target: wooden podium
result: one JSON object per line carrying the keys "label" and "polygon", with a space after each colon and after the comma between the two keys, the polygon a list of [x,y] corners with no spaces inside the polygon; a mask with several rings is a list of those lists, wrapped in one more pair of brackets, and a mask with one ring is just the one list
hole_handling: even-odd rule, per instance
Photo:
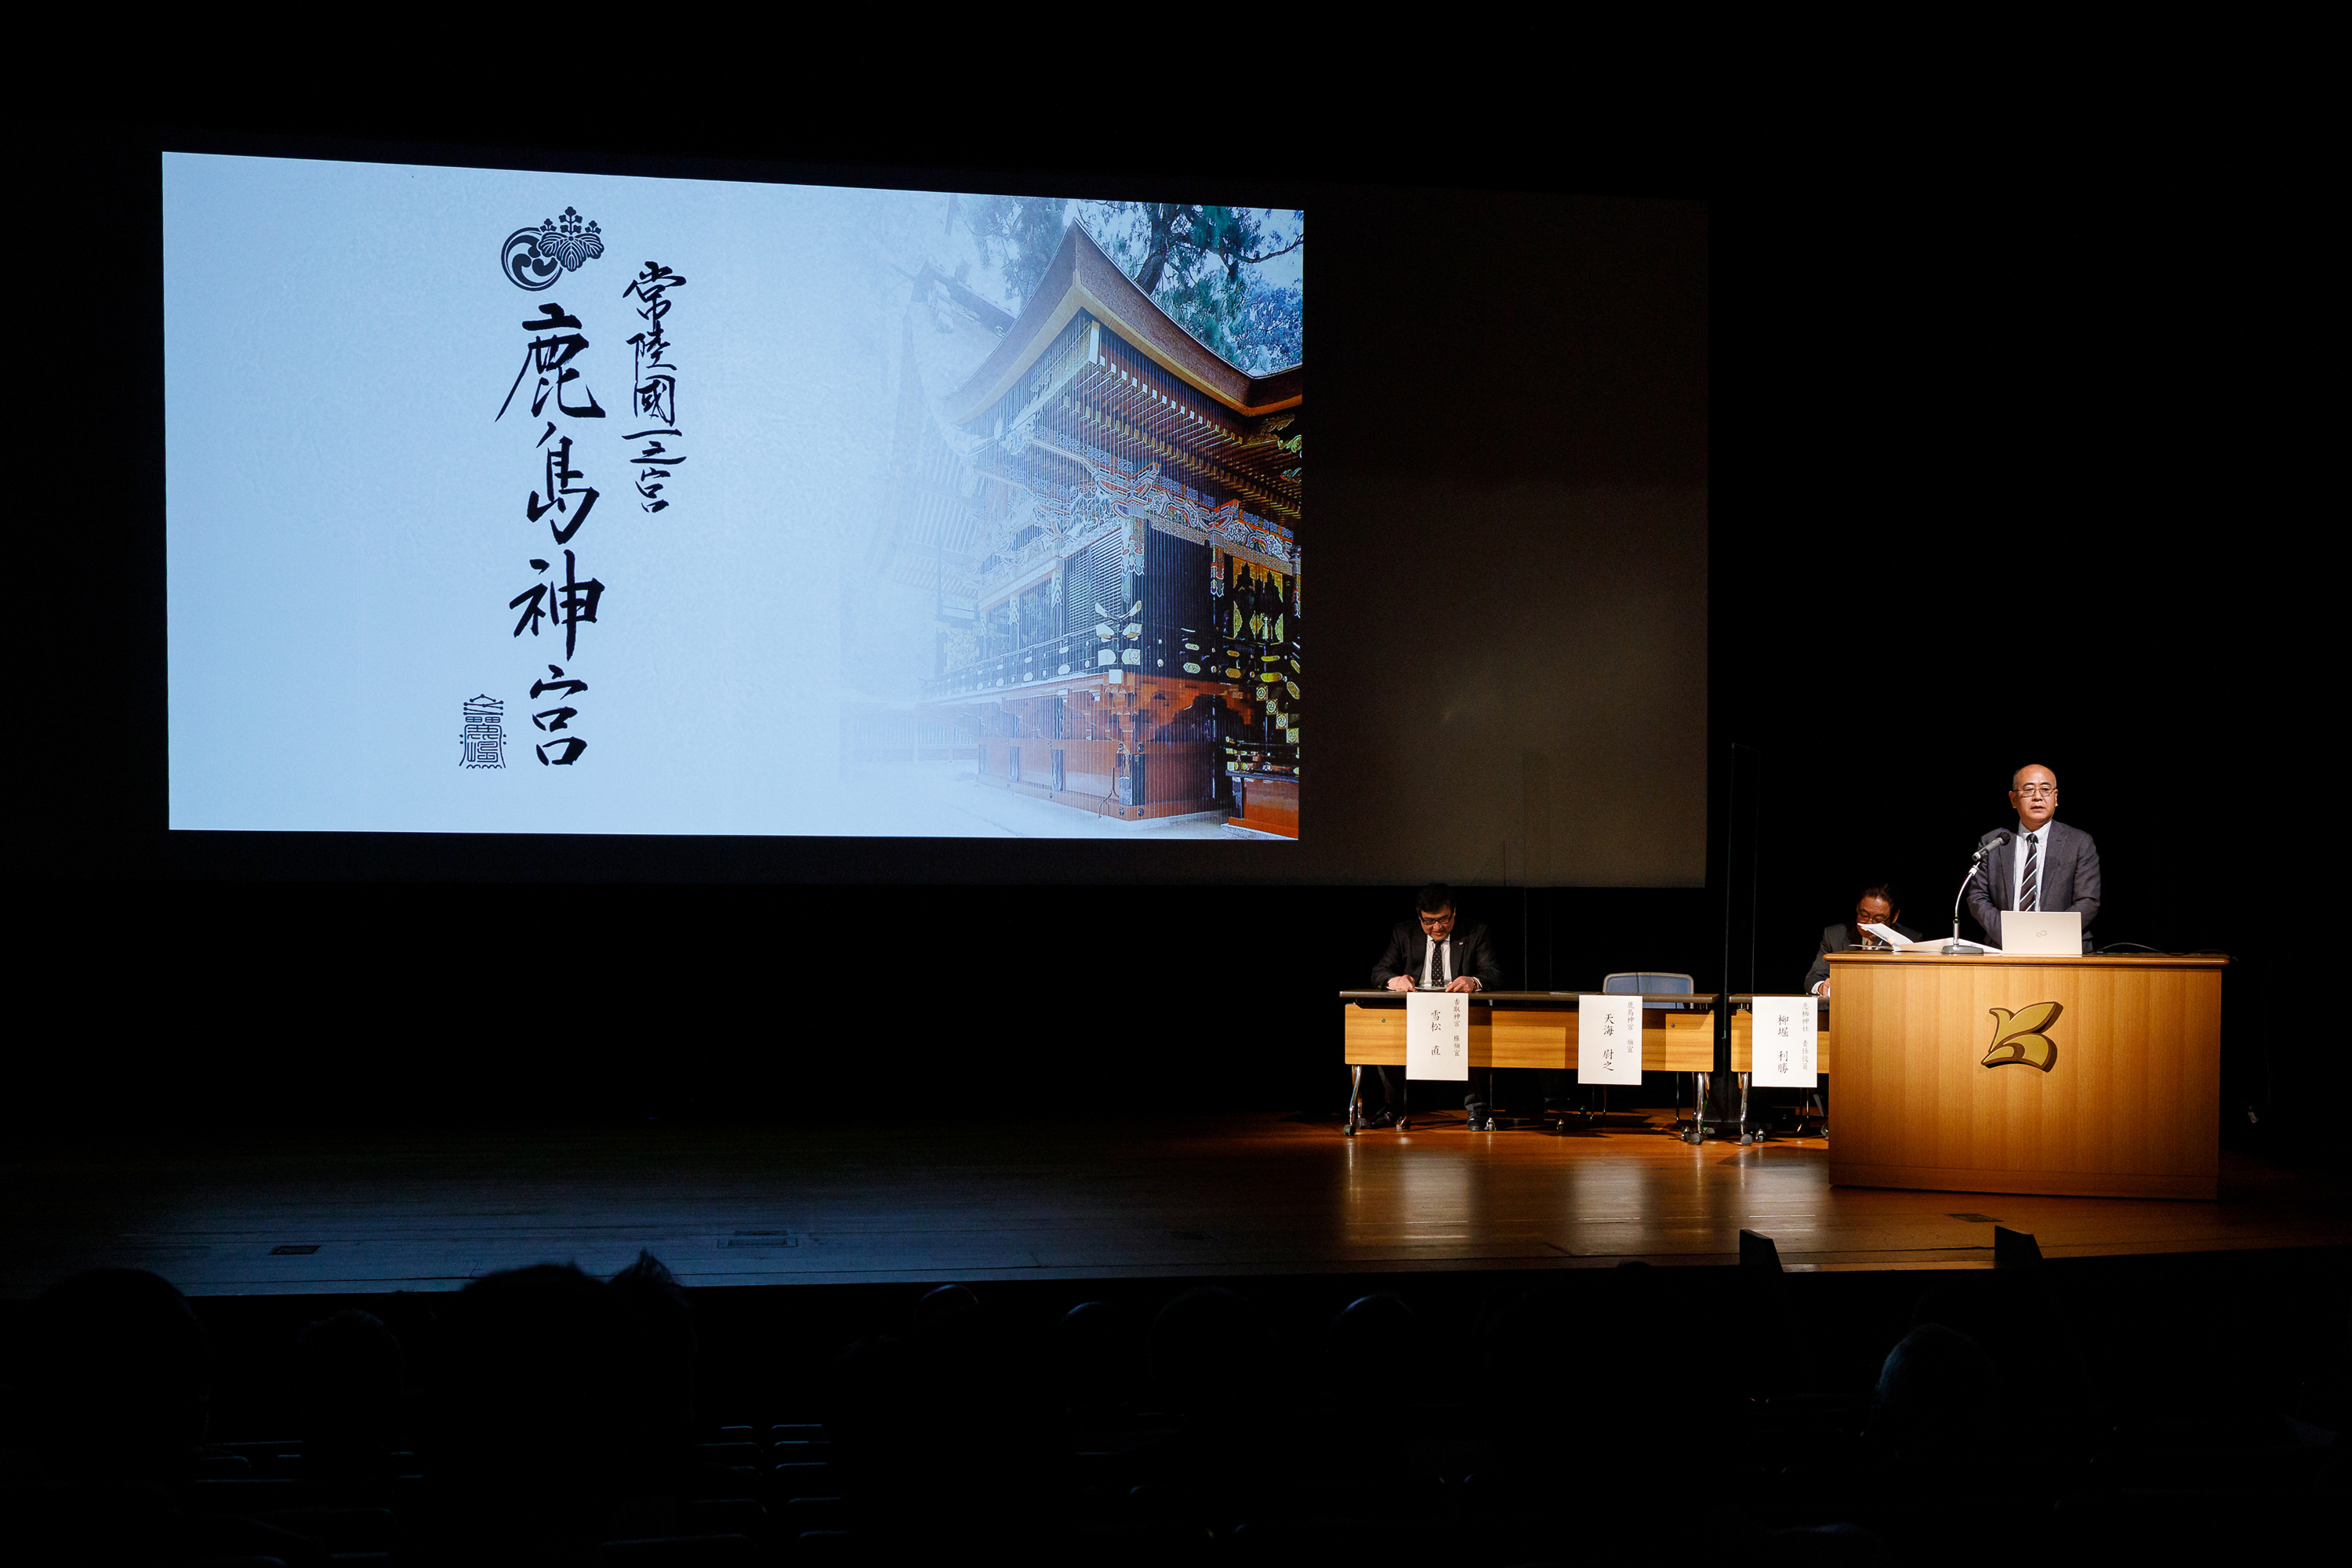
{"label": "wooden podium", "polygon": [[1839,1045],[1829,1153],[1831,1180],[1835,1184],[2023,1194],[2214,1198],[2218,1173],[2220,1004],[2221,956],[1944,957],[1853,952],[1828,955]]}

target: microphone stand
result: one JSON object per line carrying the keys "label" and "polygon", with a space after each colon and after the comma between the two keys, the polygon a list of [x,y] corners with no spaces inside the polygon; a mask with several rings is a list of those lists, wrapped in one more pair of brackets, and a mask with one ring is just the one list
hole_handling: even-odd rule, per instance
{"label": "microphone stand", "polygon": [[1977,877],[1984,858],[1993,847],[2008,841],[2009,836],[2005,830],[1997,830],[1980,843],[1955,898],[1952,918],[1952,937],[1941,952],[1943,956],[1968,955],[1983,955],[1982,947],[1961,942],[1959,931],[1959,910],[1967,887]]}

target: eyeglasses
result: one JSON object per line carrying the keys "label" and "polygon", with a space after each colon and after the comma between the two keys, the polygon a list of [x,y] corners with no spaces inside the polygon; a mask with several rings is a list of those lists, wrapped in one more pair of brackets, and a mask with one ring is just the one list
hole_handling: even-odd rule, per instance
{"label": "eyeglasses", "polygon": [[2057,793],[2057,786],[2053,784],[2033,784],[2017,787],[2014,793],[2027,798],[2054,797]]}
{"label": "eyeglasses", "polygon": [[1440,925],[1450,924],[1454,919],[1454,913],[1449,910],[1439,914],[1420,913],[1419,918],[1421,925],[1425,929],[1433,929]]}

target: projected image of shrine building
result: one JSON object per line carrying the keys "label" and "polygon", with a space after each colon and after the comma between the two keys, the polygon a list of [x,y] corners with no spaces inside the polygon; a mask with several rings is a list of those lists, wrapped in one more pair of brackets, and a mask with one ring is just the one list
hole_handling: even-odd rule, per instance
{"label": "projected image of shrine building", "polygon": [[1134,285],[1075,224],[1017,321],[942,278],[918,279],[918,298],[950,323],[1002,336],[969,376],[930,405],[915,383],[915,311],[910,310],[890,508],[875,566],[898,583],[935,591],[939,621],[934,668],[913,714],[915,755],[971,757],[980,783],[1123,822],[1185,816],[1221,823],[1223,832],[1297,837],[1300,797],[1302,365],[1252,377],[1204,348]]}

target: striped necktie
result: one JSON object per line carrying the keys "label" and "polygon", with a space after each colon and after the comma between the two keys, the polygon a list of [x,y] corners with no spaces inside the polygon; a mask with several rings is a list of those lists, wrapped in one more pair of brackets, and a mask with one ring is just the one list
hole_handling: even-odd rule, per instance
{"label": "striped necktie", "polygon": [[2038,834],[2029,834],[2026,840],[2028,847],[2019,898],[2019,909],[2025,911],[2038,911]]}

